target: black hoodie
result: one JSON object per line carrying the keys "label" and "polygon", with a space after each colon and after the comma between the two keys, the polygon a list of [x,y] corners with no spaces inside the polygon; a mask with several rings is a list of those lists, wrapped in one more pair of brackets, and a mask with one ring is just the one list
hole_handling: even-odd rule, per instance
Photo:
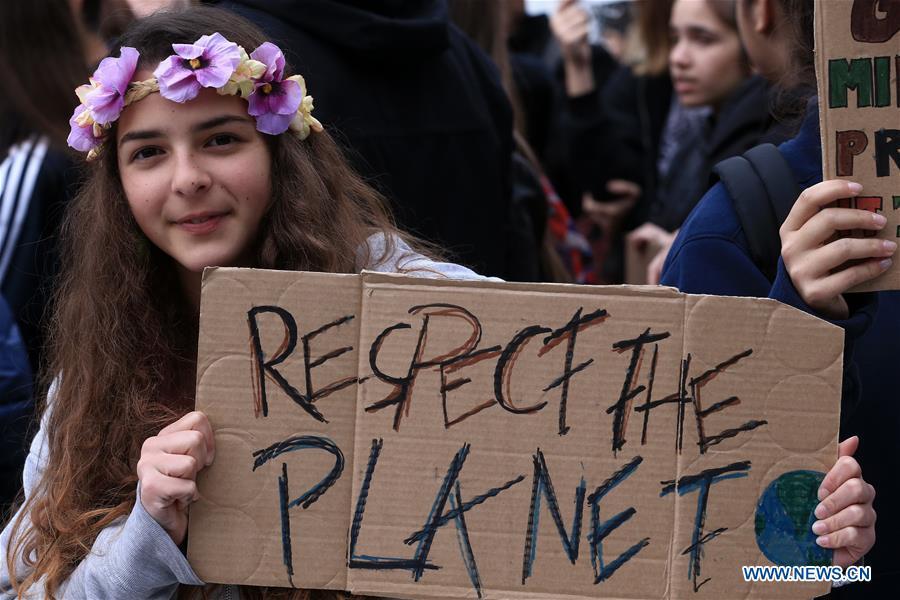
{"label": "black hoodie", "polygon": [[511,110],[491,61],[450,22],[442,0],[235,0],[220,4],[254,22],[284,51],[295,72],[303,75],[315,103],[315,115],[347,150],[356,169],[388,197],[401,226],[450,250],[451,256],[484,274],[516,278],[505,252],[509,220],[509,169],[512,123]]}

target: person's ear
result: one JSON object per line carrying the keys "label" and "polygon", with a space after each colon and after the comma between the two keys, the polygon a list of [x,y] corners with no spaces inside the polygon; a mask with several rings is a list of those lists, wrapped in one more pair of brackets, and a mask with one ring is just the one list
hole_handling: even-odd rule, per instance
{"label": "person's ear", "polygon": [[776,5],[778,0],[748,0],[751,4],[751,12],[752,26],[754,31],[759,34],[768,35],[773,31],[776,21],[776,14],[778,9]]}

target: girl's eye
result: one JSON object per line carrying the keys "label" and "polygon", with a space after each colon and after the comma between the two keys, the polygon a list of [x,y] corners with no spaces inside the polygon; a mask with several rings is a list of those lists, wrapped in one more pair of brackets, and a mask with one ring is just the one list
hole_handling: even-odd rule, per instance
{"label": "girl's eye", "polygon": [[136,161],[145,160],[153,157],[157,155],[161,152],[159,148],[151,147],[145,147],[141,148],[132,154],[131,161]]}
{"label": "girl's eye", "polygon": [[713,44],[718,40],[717,36],[704,32],[697,32],[693,37],[695,42],[699,44],[704,46]]}
{"label": "girl's eye", "polygon": [[226,134],[218,134],[211,138],[208,143],[209,146],[223,146],[231,144],[238,140],[236,137],[230,134]]}

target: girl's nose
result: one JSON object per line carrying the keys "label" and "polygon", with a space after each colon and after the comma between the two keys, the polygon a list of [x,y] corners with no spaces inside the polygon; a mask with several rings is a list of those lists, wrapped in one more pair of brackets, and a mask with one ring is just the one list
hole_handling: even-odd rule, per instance
{"label": "girl's nose", "polygon": [[193,196],[206,190],[212,185],[211,177],[207,170],[197,161],[192,153],[176,159],[176,162],[172,180],[172,191],[180,195],[187,196]]}
{"label": "girl's nose", "polygon": [[670,52],[669,58],[670,66],[686,67],[690,61],[689,50],[687,49],[687,45],[683,39],[674,44]]}

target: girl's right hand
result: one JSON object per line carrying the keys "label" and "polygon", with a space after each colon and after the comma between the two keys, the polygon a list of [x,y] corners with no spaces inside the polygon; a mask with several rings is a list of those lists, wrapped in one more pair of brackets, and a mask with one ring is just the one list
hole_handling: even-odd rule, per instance
{"label": "girl's right hand", "polygon": [[137,470],[141,488],[141,501],[144,508],[163,528],[178,546],[183,542],[187,531],[188,506],[199,498],[195,479],[198,472],[213,462],[215,451],[213,433],[206,414],[195,410],[161,430],[158,435],[148,438],[143,444]]}
{"label": "girl's right hand", "polygon": [[[857,183],[837,179],[822,182],[804,190],[797,200],[780,230],[782,245],[782,257],[795,288],[806,303],[815,310],[830,318],[843,319],[849,317],[849,310],[842,293],[883,273],[892,263],[891,257],[898,246],[895,242],[874,237],[861,238],[835,237],[839,231],[860,230],[878,231],[886,225],[886,218],[882,215],[865,210],[829,207],[842,198],[857,197],[863,188]],[[853,265],[841,268],[847,261],[855,261]]]}

